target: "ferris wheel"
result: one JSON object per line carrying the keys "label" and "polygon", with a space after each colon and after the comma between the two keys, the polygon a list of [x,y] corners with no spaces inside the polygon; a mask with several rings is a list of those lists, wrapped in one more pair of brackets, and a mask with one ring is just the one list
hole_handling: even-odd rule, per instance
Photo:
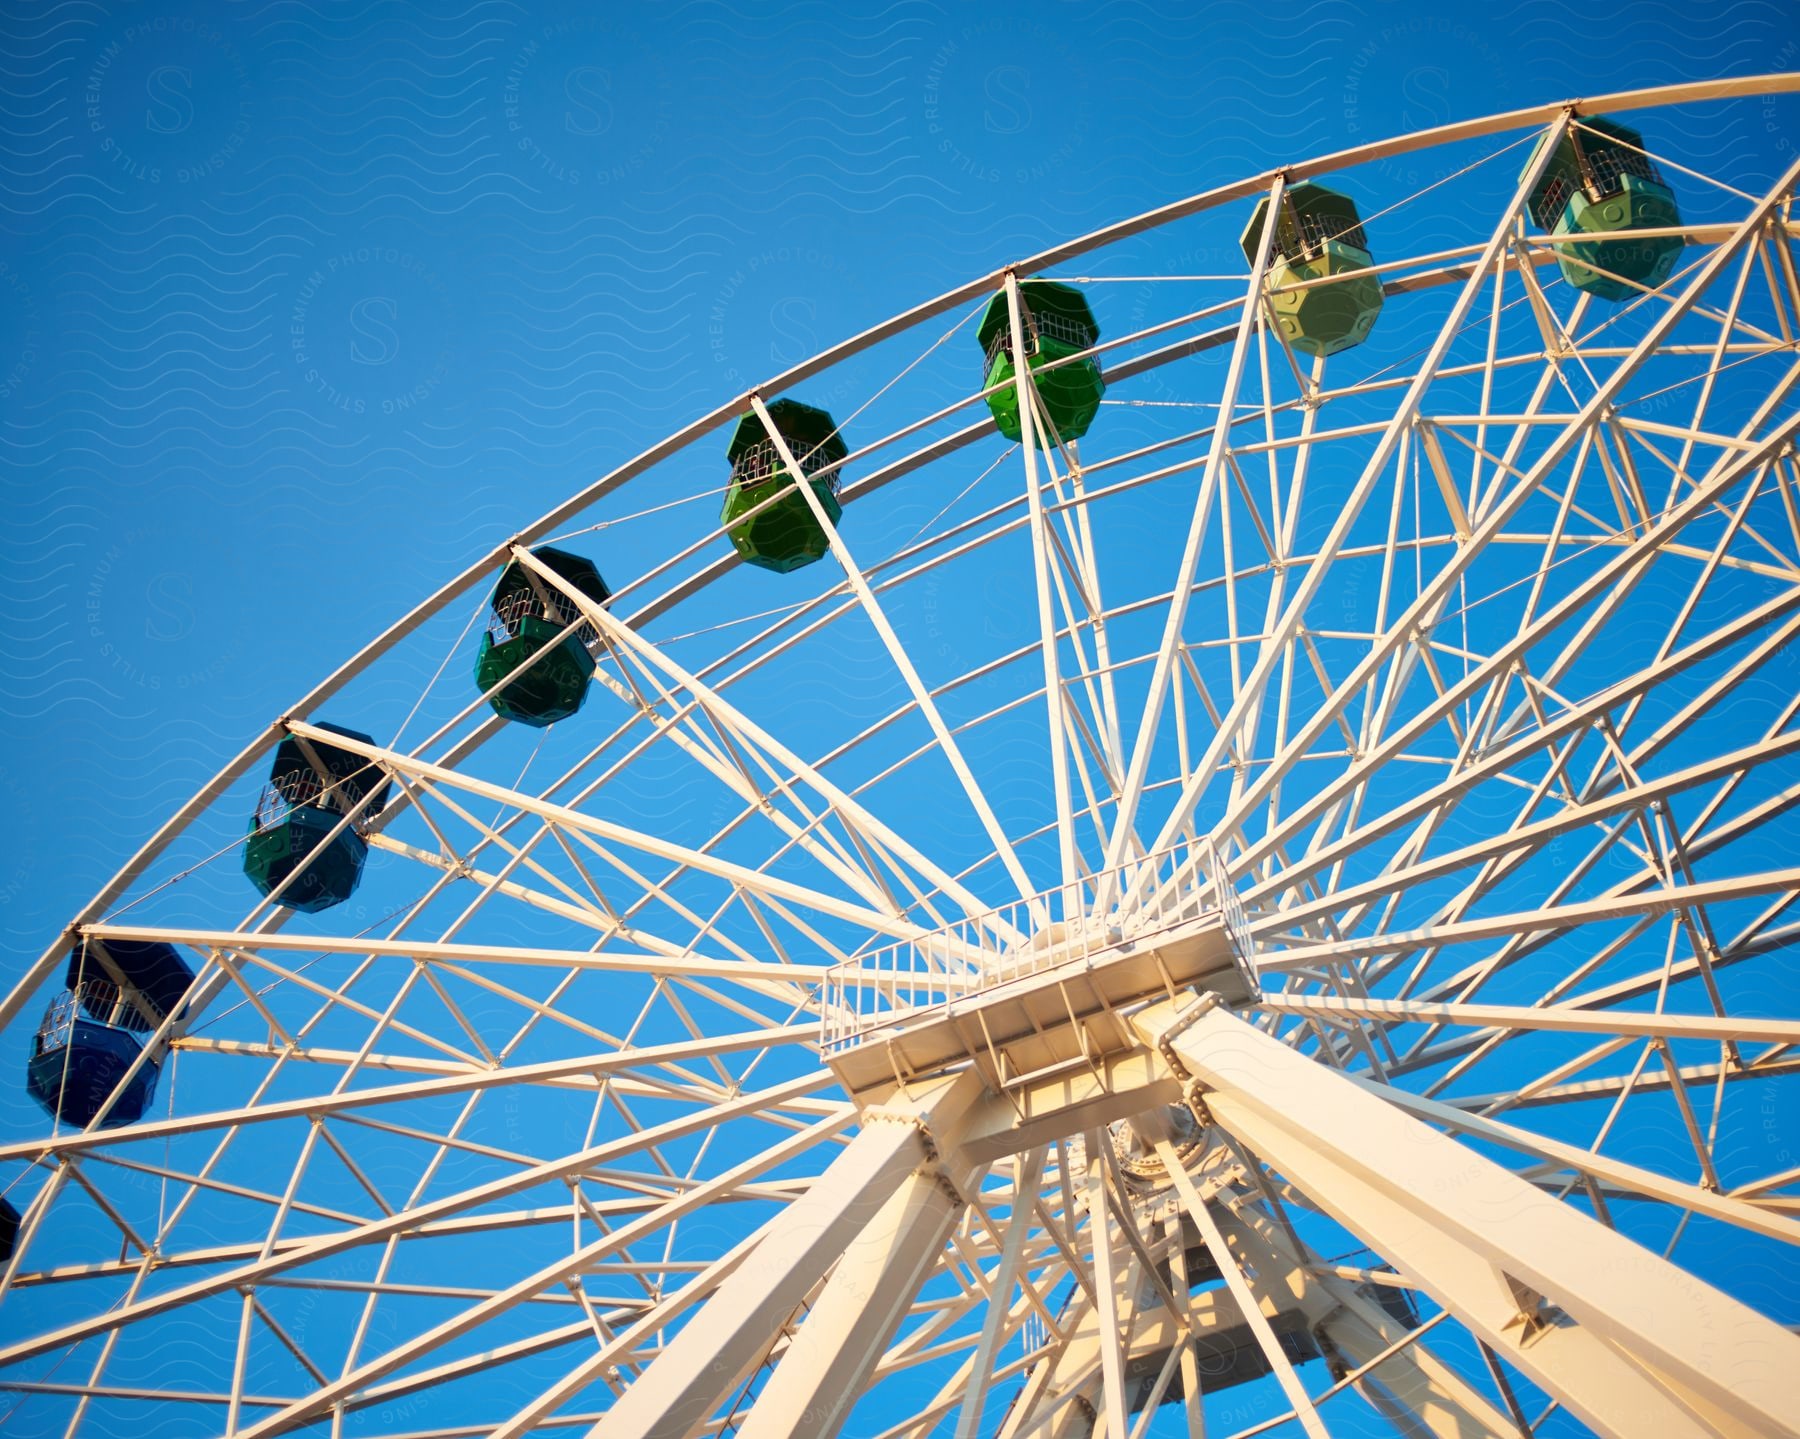
{"label": "ferris wheel", "polygon": [[1123,222],[924,303],[720,408],[572,498],[442,590],[301,701],[186,804],[47,950],[0,1006],[18,1084],[43,1121],[0,1146],[0,1412],[34,1432],[394,1435],[1087,1435],[1800,1435],[1795,982],[1800,701],[1800,293],[1793,147],[1771,173],[1742,173],[1681,141],[1762,95],[1800,91],[1794,75],[1668,87],[1504,114],[1294,164]]}

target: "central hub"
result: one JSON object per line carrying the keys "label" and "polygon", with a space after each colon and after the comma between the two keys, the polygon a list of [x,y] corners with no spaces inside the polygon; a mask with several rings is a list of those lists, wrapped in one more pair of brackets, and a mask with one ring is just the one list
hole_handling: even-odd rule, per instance
{"label": "central hub", "polygon": [[940,932],[831,969],[821,1007],[824,1057],[849,1092],[860,1100],[957,1067],[973,1065],[993,1092],[1015,1096],[1078,1078],[1105,1086],[1107,1066],[1142,1049],[1128,1014],[1148,999],[1172,999],[1194,989],[1215,991],[1230,1003],[1248,1000],[1249,989],[1219,911],[1209,909],[1152,932],[1125,937],[1105,923],[1050,923],[1000,953],[976,950],[962,928]]}
{"label": "central hub", "polygon": [[[1131,1120],[1122,1120],[1111,1126],[1110,1132],[1119,1169],[1127,1184],[1136,1194],[1147,1198],[1158,1197],[1175,1183],[1156,1147],[1155,1136],[1141,1134]],[[1201,1149],[1205,1130],[1186,1105],[1169,1105],[1162,1111],[1177,1158],[1184,1169],[1190,1168]]]}

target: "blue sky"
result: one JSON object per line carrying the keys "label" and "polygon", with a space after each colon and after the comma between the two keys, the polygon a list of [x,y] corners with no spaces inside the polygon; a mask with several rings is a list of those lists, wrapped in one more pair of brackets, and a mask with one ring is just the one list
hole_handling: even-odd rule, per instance
{"label": "blue sky", "polygon": [[[234,3],[164,9],[67,2],[1,13],[0,458],[11,541],[0,566],[7,633],[0,640],[0,932],[11,967],[28,962],[151,831],[267,723],[399,615],[573,490],[770,373],[1014,256],[1284,161],[1495,110],[1683,79],[1800,68],[1800,12],[1793,3],[1615,5],[1591,22],[1548,0],[1455,9],[1408,3],[1164,3],[661,5]],[[1793,152],[1792,109],[1746,103],[1715,128],[1679,128],[1685,152],[1755,178]],[[42,1124],[17,1088],[0,1088],[9,1133]],[[1403,191],[1433,178],[1398,159],[1386,178]],[[896,496],[893,526],[919,524],[929,511]],[[639,554],[621,547],[602,566],[628,575]],[[1232,269],[1229,254],[1162,259]],[[851,408],[827,377],[815,401]]]}

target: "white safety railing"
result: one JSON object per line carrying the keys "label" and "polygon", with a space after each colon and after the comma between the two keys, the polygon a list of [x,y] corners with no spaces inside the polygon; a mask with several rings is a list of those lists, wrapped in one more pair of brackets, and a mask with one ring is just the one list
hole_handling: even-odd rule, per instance
{"label": "white safety railing", "polygon": [[1251,939],[1246,910],[1241,897],[1230,875],[1222,852],[1215,841],[1206,842],[1204,863],[1209,884],[1219,897],[1219,903],[1229,940],[1239,959],[1247,963],[1252,961]]}
{"label": "white safety railing", "polygon": [[1248,992],[1253,995],[1259,992],[1261,983],[1256,966],[1254,943],[1245,906],[1236,883],[1231,876],[1222,852],[1215,840],[1208,839],[1203,854],[1210,890],[1219,897],[1221,916],[1231,953]]}
{"label": "white safety railing", "polygon": [[[1138,906],[1130,911],[1130,940],[1135,942],[1224,909],[1227,924],[1242,933],[1242,907],[1229,885],[1223,886],[1223,905],[1214,888],[1223,869],[1211,840],[1182,843],[1108,871],[1090,875],[839,964],[827,971],[821,1005],[821,1043],[827,1054],[853,1047],[877,1029],[901,1023],[932,1009],[953,1009],[956,999],[983,993],[1042,971],[1116,950],[1127,940],[1116,919],[1121,897],[1138,896]],[[1108,913],[1095,913],[1103,901]]]}

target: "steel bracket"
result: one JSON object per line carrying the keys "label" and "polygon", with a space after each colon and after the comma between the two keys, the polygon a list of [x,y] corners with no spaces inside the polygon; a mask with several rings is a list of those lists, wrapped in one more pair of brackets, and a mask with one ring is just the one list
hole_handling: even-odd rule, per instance
{"label": "steel bracket", "polygon": [[1158,1050],[1174,1072],[1184,1080],[1192,1078],[1174,1047],[1174,1041],[1207,1014],[1224,1002],[1217,992],[1208,990],[1182,1008],[1157,1037]]}

